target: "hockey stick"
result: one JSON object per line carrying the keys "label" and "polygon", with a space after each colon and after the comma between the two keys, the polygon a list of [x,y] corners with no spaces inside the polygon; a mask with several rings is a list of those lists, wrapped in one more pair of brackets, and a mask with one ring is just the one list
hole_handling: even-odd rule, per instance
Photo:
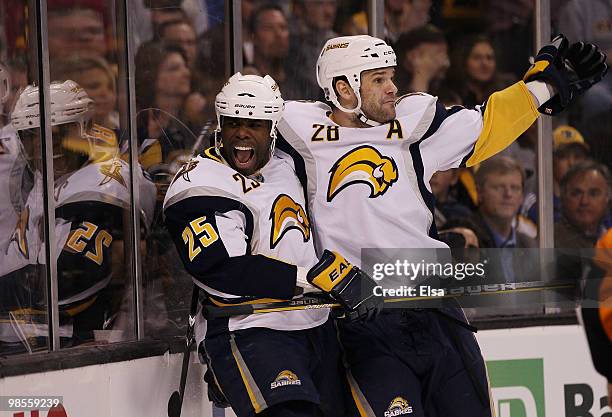
{"label": "hockey stick", "polygon": [[[576,287],[576,283],[572,281],[559,281],[555,283],[547,283],[543,281],[532,281],[528,282],[493,284],[447,288],[444,296],[422,296],[385,298],[385,304],[402,303],[414,303],[421,307],[433,304],[439,300],[469,296],[486,295],[495,295],[559,289],[568,289]],[[224,306],[204,305],[204,318],[211,319],[229,317],[239,315],[272,313],[277,312],[342,307],[333,301],[326,302],[326,295],[321,293],[295,300],[267,303],[234,305]],[[415,304],[410,307],[417,307]]]}
{"label": "hockey stick", "polygon": [[182,365],[179,390],[173,392],[168,401],[168,417],[180,417],[181,413],[187,375],[191,350],[194,340],[194,336],[195,316],[197,311],[197,307],[199,295],[199,287],[194,285],[191,302],[188,325],[185,337],[185,349],[183,353]]}

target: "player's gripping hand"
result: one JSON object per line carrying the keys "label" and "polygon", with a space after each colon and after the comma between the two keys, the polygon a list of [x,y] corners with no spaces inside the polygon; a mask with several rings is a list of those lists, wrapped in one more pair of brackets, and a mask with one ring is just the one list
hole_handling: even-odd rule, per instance
{"label": "player's gripping hand", "polygon": [[555,115],[561,112],[581,94],[597,82],[601,80],[607,71],[606,56],[595,45],[579,42],[569,46],[568,40],[562,35],[557,35],[551,43],[542,47],[534,59],[534,63],[522,79],[526,82],[540,80],[545,82],[555,88],[557,94],[547,101],[541,104],[538,109],[542,114]]}
{"label": "player's gripping hand", "polygon": [[343,307],[346,313],[345,317],[351,320],[367,320],[372,318],[382,310],[384,299],[374,296],[373,289],[377,285],[375,281],[360,269],[352,265],[338,253],[325,250],[318,263],[311,268],[307,275],[307,279],[309,283],[327,293]]}
{"label": "player's gripping hand", "polygon": [[570,95],[574,97],[578,96],[602,79],[606,74],[608,70],[607,57],[596,45],[582,42],[576,42],[569,47],[566,57],[566,63],[570,68]]}

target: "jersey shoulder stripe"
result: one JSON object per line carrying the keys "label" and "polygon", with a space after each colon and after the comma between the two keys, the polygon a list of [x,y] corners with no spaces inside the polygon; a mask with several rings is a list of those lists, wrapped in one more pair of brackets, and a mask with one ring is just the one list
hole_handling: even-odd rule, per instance
{"label": "jersey shoulder stripe", "polygon": [[129,167],[127,163],[118,157],[104,162],[89,164],[75,172],[64,178],[59,180],[56,184],[56,196],[59,206],[77,201],[94,201],[109,202],[120,207],[129,207],[130,202],[129,183]]}
{"label": "jersey shoulder stripe", "polygon": [[258,182],[245,177],[224,163],[213,151],[205,150],[199,155],[184,163],[175,175],[166,194],[164,202],[164,211],[171,205],[189,197],[206,196],[217,196],[236,201],[247,206],[250,204],[242,197],[242,185],[246,182]]}

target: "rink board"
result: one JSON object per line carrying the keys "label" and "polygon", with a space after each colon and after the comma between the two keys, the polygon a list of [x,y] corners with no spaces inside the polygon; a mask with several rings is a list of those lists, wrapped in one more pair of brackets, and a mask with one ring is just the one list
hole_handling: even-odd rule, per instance
{"label": "rink board", "polygon": [[[583,330],[578,325],[480,331],[477,336],[487,362],[497,417],[612,417],[612,411],[602,405],[606,399],[605,380],[596,373],[591,362]],[[0,412],[1,417],[167,417],[166,406],[169,395],[178,387],[181,363],[181,354],[162,356],[44,373],[5,378],[0,381],[0,396],[53,395],[63,396],[63,410],[46,411]],[[214,410],[206,399],[201,366],[191,363],[183,412],[183,417],[235,417],[230,410]]]}

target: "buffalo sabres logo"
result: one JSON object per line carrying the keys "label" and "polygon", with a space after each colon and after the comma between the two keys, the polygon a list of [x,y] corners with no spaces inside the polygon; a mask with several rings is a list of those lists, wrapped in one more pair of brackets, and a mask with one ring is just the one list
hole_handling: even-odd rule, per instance
{"label": "buffalo sabres logo", "polygon": [[102,165],[100,168],[100,174],[104,175],[104,179],[99,183],[100,186],[108,183],[113,180],[117,181],[119,183],[123,186],[127,188],[125,181],[121,174],[121,162],[117,161],[110,162],[112,163]]}
{"label": "buffalo sabres logo", "polygon": [[369,185],[371,189],[369,198],[374,198],[385,193],[390,186],[398,180],[398,172],[396,164],[393,159],[383,156],[375,148],[365,145],[354,149],[345,154],[334,164],[330,170],[330,179],[327,194],[327,201],[329,202],[341,191],[352,184],[361,183]]}
{"label": "buffalo sabres logo", "polygon": [[10,240],[16,242],[19,251],[25,258],[29,258],[29,251],[27,239],[27,231],[29,227],[28,225],[29,223],[30,211],[28,207],[26,207],[21,213],[14,232]]}
{"label": "buffalo sabres logo", "polygon": [[196,168],[199,162],[200,161],[194,160],[196,159],[192,159],[188,161],[184,163],[183,163],[177,172],[172,182],[173,183],[180,177],[182,177],[184,181],[191,182],[189,175],[189,172]]}
{"label": "buffalo sabres logo", "polygon": [[291,385],[301,385],[301,381],[296,374],[288,370],[284,370],[279,373],[275,379],[271,384],[271,389],[273,389],[284,386]]}
{"label": "buffalo sabres logo", "polygon": [[387,410],[384,414],[385,417],[393,417],[402,415],[411,414],[413,411],[412,407],[409,405],[408,401],[401,397],[395,397],[391,402]]}
{"label": "buffalo sabres logo", "polygon": [[272,227],[270,241],[270,247],[273,249],[287,232],[292,229],[297,229],[302,233],[304,242],[308,241],[310,237],[310,224],[304,209],[290,197],[284,194],[280,194],[276,199],[273,204],[269,219],[272,221]]}

